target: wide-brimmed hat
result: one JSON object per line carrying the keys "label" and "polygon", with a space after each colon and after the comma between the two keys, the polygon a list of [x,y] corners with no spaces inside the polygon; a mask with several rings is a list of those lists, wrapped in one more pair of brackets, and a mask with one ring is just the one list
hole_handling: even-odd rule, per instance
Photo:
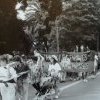
{"label": "wide-brimmed hat", "polygon": [[56,55],[52,55],[51,57],[57,61],[58,61],[58,59]]}

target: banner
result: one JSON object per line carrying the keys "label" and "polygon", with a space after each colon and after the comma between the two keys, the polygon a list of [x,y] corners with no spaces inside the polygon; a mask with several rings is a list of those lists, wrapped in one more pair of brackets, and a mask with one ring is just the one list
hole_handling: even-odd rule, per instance
{"label": "banner", "polygon": [[78,53],[73,52],[69,52],[67,53],[70,58],[71,62],[70,66],[67,66],[63,69],[69,72],[92,72],[93,71],[94,63],[94,52],[90,51],[86,52],[76,52]]}
{"label": "banner", "polygon": [[[61,65],[63,71],[74,72],[92,72],[93,71],[94,63],[94,57],[95,51],[88,51],[84,52],[66,52],[58,53],[54,52],[50,53],[42,53],[47,60],[49,57],[49,56],[54,55],[58,56],[60,65]],[[71,64],[69,65],[67,61],[64,61],[62,62],[63,57],[65,57],[65,55],[68,55],[69,59],[70,57]]]}

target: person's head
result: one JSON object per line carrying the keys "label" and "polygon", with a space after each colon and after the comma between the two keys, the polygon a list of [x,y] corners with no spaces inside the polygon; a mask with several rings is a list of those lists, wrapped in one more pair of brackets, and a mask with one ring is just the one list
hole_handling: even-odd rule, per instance
{"label": "person's head", "polygon": [[21,57],[22,62],[26,62],[28,58],[27,57],[25,54],[22,54]]}
{"label": "person's head", "polygon": [[26,62],[29,67],[33,65],[33,63],[32,59],[28,59],[27,62]]}
{"label": "person's head", "polygon": [[21,62],[21,60],[20,56],[15,56],[13,59],[13,61],[17,62]]}
{"label": "person's head", "polygon": [[13,57],[12,55],[8,54],[6,55],[7,59],[7,63],[10,63],[12,61]]}
{"label": "person's head", "polygon": [[62,58],[66,56],[66,54],[65,52],[62,56]]}
{"label": "person's head", "polygon": [[70,57],[69,53],[67,56],[66,54],[66,58],[70,58]]}
{"label": "person's head", "polygon": [[68,55],[66,55],[66,58],[68,58]]}
{"label": "person's head", "polygon": [[56,64],[58,61],[57,57],[54,55],[53,54],[50,58],[50,62],[53,64]]}
{"label": "person's head", "polygon": [[39,53],[37,49],[35,49],[34,52],[34,56],[37,57],[39,56]]}
{"label": "person's head", "polygon": [[7,58],[3,57],[1,57],[0,60],[0,67],[6,66],[7,62]]}

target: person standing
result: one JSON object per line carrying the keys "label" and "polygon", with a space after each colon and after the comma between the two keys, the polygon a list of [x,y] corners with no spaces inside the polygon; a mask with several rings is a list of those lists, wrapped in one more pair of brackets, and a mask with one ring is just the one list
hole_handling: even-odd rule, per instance
{"label": "person standing", "polygon": [[34,94],[38,95],[41,94],[40,79],[41,81],[41,74],[39,70],[39,67],[37,65],[37,61],[30,59],[28,62],[28,63],[30,70],[30,77],[32,86],[36,89],[36,93]]}
{"label": "person standing", "polygon": [[50,59],[51,64],[49,66],[48,70],[48,74],[53,77],[54,77],[55,81],[55,88],[54,86],[55,92],[55,98],[57,99],[59,96],[59,90],[57,84],[56,85],[57,80],[61,79],[60,78],[60,74],[61,68],[59,64],[58,65],[58,60],[56,56],[54,55],[52,55]]}
{"label": "person standing", "polygon": [[40,67],[42,67],[44,59],[44,57],[37,51],[39,50],[34,50],[34,55],[37,59],[37,65]]}
{"label": "person standing", "polygon": [[81,52],[84,52],[84,46],[82,45],[80,46]]}
{"label": "person standing", "polygon": [[63,76],[62,80],[66,80],[67,73],[66,70],[71,69],[71,61],[70,56],[69,58],[67,54],[64,58],[63,56],[63,59],[61,61],[61,65],[63,69],[63,75],[61,76]]}
{"label": "person standing", "polygon": [[90,51],[89,47],[87,45],[86,50],[86,51]]}
{"label": "person standing", "polygon": [[22,59],[20,56],[16,56],[13,60],[15,64],[14,63],[13,67],[16,71],[18,74],[18,75],[22,73],[24,73],[22,75],[18,77],[17,82],[17,96],[18,100],[28,100],[28,96],[29,82],[29,68],[26,62],[27,60],[23,57]]}
{"label": "person standing", "polygon": [[7,66],[7,60],[6,59],[2,57],[0,60],[0,90],[2,98],[2,100],[16,100],[16,94],[15,96],[16,92],[16,84],[17,76],[16,72],[12,66],[11,68],[8,64]]}
{"label": "person standing", "polygon": [[67,76],[66,70],[66,66],[67,68],[66,63],[66,55],[64,55],[61,60],[60,66],[61,65],[63,72],[62,70],[62,74],[61,81],[65,81],[66,79],[66,74]]}
{"label": "person standing", "polygon": [[41,75],[39,76],[42,76],[44,68],[43,67],[44,57],[37,51],[39,50],[34,50],[34,55],[37,59],[36,65],[38,68]]}
{"label": "person standing", "polygon": [[96,73],[98,65],[98,56],[99,55],[95,54],[94,59],[94,67],[93,72],[94,70],[94,75],[96,75]]}
{"label": "person standing", "polygon": [[76,52],[80,51],[79,50],[79,48],[77,44],[76,46]]}

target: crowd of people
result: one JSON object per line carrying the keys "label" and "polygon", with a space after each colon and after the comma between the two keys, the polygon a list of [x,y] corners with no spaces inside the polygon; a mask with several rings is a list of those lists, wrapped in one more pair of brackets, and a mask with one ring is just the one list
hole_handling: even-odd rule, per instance
{"label": "crowd of people", "polygon": [[[0,91],[2,100],[28,100],[28,94],[29,84],[30,84],[35,88],[37,92],[36,91],[36,96],[40,96],[50,92],[53,88],[55,94],[55,98],[58,98],[59,96],[60,91],[57,85],[57,81],[63,80],[63,78],[66,79],[66,78],[67,77],[62,75],[62,70],[65,66],[66,67],[69,69],[71,68],[71,60],[69,56],[67,55],[63,56],[61,62],[59,62],[57,56],[53,55],[52,55],[48,57],[49,61],[47,65],[44,57],[36,50],[34,50],[34,53],[32,57],[25,56],[23,53],[22,55],[16,54],[14,53],[13,55],[5,54],[0,56]],[[98,57],[95,53],[94,60],[94,67],[93,72],[94,70],[94,75],[96,75],[97,68],[98,64]],[[48,66],[46,71],[44,66]],[[86,75],[83,75],[85,80],[86,76]]]}
{"label": "crowd of people", "polygon": [[[94,79],[95,77],[97,72],[100,68],[99,67],[99,57],[98,53],[90,51],[86,52],[82,52],[70,54],[65,54],[62,58],[60,64],[64,71],[63,74],[64,74],[63,77],[64,77],[63,79],[65,80],[67,76],[67,79],[69,75],[70,77],[70,79],[73,80],[77,80],[82,79],[86,82],[87,82],[86,78],[89,74],[93,74]],[[79,70],[80,69],[82,70]]]}
{"label": "crowd of people", "polygon": [[73,51],[78,52],[90,51],[89,47],[87,46],[85,47],[84,45],[78,46],[80,45],[76,45],[75,50]]}
{"label": "crowd of people", "polygon": [[[28,94],[29,84],[31,84],[37,91],[36,95],[40,96],[45,94],[46,93],[50,91],[50,89],[53,89],[55,93],[55,98],[58,98],[59,90],[56,83],[59,80],[61,68],[59,64],[58,65],[58,60],[56,56],[54,55],[52,55],[49,59],[50,62],[49,63],[47,73],[45,72],[44,71],[43,63],[45,63],[45,58],[36,50],[34,50],[34,54],[33,57],[28,57],[24,55],[19,55],[17,54],[13,55],[5,54],[0,56],[0,91],[2,100],[28,100]],[[47,83],[48,81],[49,83],[48,85]],[[51,83],[53,84],[50,85],[50,83]],[[44,78],[45,80],[42,79]]]}

